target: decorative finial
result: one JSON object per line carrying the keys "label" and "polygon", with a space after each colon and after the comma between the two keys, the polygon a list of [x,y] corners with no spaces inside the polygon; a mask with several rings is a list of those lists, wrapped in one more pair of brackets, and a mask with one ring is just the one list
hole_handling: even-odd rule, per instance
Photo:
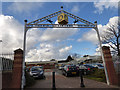
{"label": "decorative finial", "polygon": [[27,20],[24,20],[24,22],[27,22]]}
{"label": "decorative finial", "polygon": [[97,21],[93,22],[96,23],[97,23]]}
{"label": "decorative finial", "polygon": [[61,6],[62,11],[63,10],[63,6]]}

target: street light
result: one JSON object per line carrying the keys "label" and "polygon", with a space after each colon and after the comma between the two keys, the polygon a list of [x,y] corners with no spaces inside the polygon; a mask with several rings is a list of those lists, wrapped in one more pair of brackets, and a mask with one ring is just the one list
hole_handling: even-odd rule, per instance
{"label": "street light", "polygon": [[108,86],[109,84],[110,86],[108,75],[106,66],[104,56],[102,48],[102,43],[100,37],[100,36],[97,25],[97,21],[94,22],[94,23],[96,27],[94,29],[96,30],[98,38],[100,49],[101,54],[103,62],[105,73]]}

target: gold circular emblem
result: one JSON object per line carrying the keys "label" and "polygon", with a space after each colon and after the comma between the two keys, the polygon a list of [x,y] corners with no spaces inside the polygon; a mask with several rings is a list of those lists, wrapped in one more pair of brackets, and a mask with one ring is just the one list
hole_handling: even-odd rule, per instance
{"label": "gold circular emblem", "polygon": [[60,15],[58,19],[59,19],[60,22],[63,18],[63,15]]}

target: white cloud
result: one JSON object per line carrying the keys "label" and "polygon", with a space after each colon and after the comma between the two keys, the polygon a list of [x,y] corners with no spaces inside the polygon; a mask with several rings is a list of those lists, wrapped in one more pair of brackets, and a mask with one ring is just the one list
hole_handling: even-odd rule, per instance
{"label": "white cloud", "polygon": [[97,35],[95,30],[92,29],[92,30],[86,33],[81,37],[83,38],[79,38],[77,41],[81,42],[84,41],[89,41],[95,44],[98,43]]}
{"label": "white cloud", "polygon": [[33,10],[37,10],[36,9],[43,6],[43,2],[40,3],[39,1],[39,3],[35,2],[15,2],[11,4],[8,8],[9,11],[16,13],[27,13],[27,14],[33,11]]}
{"label": "white cloud", "polygon": [[66,46],[63,48],[61,48],[61,46],[56,47],[52,44],[42,43],[41,42],[40,47],[39,49],[32,49],[28,52],[27,56],[27,60],[32,61],[42,61],[47,60],[48,61],[52,59],[66,59],[69,54],[70,54],[69,50],[72,49],[72,46]]}
{"label": "white cloud", "polygon": [[[44,30],[36,29],[29,29],[28,33],[27,31],[26,52],[26,59],[27,61],[34,60],[49,60],[53,58],[58,59],[63,59],[67,58],[67,57],[70,53],[70,49],[72,49],[72,46],[66,46],[60,43],[60,44],[56,46],[55,43],[56,41],[59,42],[63,40],[67,40],[70,36],[76,34],[78,29],[57,29],[53,28],[55,29],[48,29]],[[2,53],[10,53],[19,48],[23,48],[23,37],[24,25],[20,24],[13,16],[8,16],[0,15],[0,32],[2,32],[0,36],[0,40],[4,41],[0,43],[2,43],[1,49]],[[63,52],[58,52],[61,51]],[[46,41],[48,42],[45,42]]]}
{"label": "white cloud", "polygon": [[40,36],[42,35],[43,31],[38,29],[34,29],[36,28],[32,29],[29,29],[28,33],[27,31],[26,40],[27,38],[26,43],[27,45],[26,46],[28,52],[31,48],[32,49],[36,47],[36,43],[37,45],[40,41]]}
{"label": "white cloud", "polygon": [[[95,49],[96,53],[94,53],[94,55],[101,55],[101,53],[100,53],[100,46],[97,47],[96,50]],[[115,45],[113,45],[112,43],[108,43],[108,44],[102,44],[102,46],[107,46],[110,47],[111,44],[113,47],[115,47]],[[113,51],[113,48],[110,48],[110,51]],[[110,44],[110,45],[109,45]],[[112,53],[111,54],[112,54]]]}
{"label": "white cloud", "polygon": [[[30,30],[30,34],[28,31],[29,34],[28,35],[29,38],[27,42],[28,42],[27,46],[28,48],[29,46],[28,51],[28,53],[26,59],[30,61],[37,60],[35,61],[40,60],[38,61],[45,60],[49,60],[54,58],[57,59],[65,59],[69,54],[70,56],[70,54],[69,50],[72,49],[72,46],[65,46],[61,44],[59,46],[55,46],[55,43],[58,42],[65,40],[67,40],[68,37],[73,35],[78,32],[76,31],[79,29],[59,29],[53,28],[55,29],[47,29],[43,31],[39,30]],[[37,45],[37,47],[35,47],[37,42],[40,42],[40,45]],[[30,40],[33,42],[29,42]]]}
{"label": "white cloud", "polygon": [[70,50],[72,48],[72,44],[71,46],[63,48],[58,51],[61,53],[63,53]]}
{"label": "white cloud", "polygon": [[77,5],[73,6],[73,7],[71,11],[74,13],[75,13],[79,12],[79,7],[80,6]]}
{"label": "white cloud", "polygon": [[58,24],[58,20],[57,21],[56,19],[55,24]]}
{"label": "white cloud", "polygon": [[[5,53],[9,53],[10,51],[10,53],[14,51],[14,50],[19,48],[23,48],[23,36],[24,26],[17,21],[13,16],[8,16],[0,15],[0,22],[1,20],[0,25],[1,30],[0,28],[1,35],[0,36],[0,40],[2,40],[2,52]],[[27,51],[31,50],[30,49],[35,47],[34,45],[39,41],[38,37],[43,33],[39,30],[32,29],[28,31],[27,34],[26,39],[27,37],[27,43],[26,48],[27,46]]]}
{"label": "white cloud", "polygon": [[58,28],[60,29],[56,28],[52,28],[54,29],[49,29],[45,30],[45,31],[41,37],[40,39],[43,41],[55,41],[67,39],[68,37],[74,35],[76,32],[77,34],[78,29],[74,29],[66,28],[67,29],[60,28],[62,29]]}
{"label": "white cloud", "polygon": [[[98,39],[96,31],[93,29],[90,30],[90,31],[84,34],[83,34],[82,38],[79,38],[78,41],[81,42],[85,40],[85,41],[89,41],[95,44],[98,44]],[[114,24],[116,27],[118,23],[118,16],[116,16],[111,18],[110,18],[108,23],[107,24],[102,26],[103,25],[100,25],[99,23],[98,28],[100,35],[104,35],[106,30],[107,30],[107,27],[112,24]],[[117,28],[116,30],[118,30]]]}
{"label": "white cloud", "polygon": [[16,20],[11,16],[8,16],[0,15],[0,22],[1,20],[0,25],[0,29],[1,27],[0,31],[1,33],[0,38],[3,42],[2,43],[2,52],[10,52],[10,53],[17,48],[22,48],[22,44],[23,34],[23,26]]}
{"label": "white cloud", "polygon": [[[78,41],[81,42],[85,40],[85,41],[89,41],[93,43],[94,44],[98,44],[98,38],[95,30],[91,29],[90,31],[84,34],[83,34],[82,38],[79,38]],[[103,25],[98,25],[98,27],[100,35],[104,35],[107,33],[105,33],[107,29],[108,26],[111,25],[115,25],[117,28],[118,24],[118,21],[120,21],[118,16],[113,16],[115,17],[110,18],[108,23],[107,24],[102,26]],[[100,50],[99,46],[96,50],[95,56],[96,55],[100,55]],[[108,46],[111,47],[110,46],[111,44],[114,48],[115,46],[111,43],[107,44],[102,44],[102,46]],[[118,31],[118,29],[114,29],[116,30],[117,33]],[[112,52],[113,50],[114,49],[110,48],[111,50]],[[109,44],[110,44],[110,45],[109,45]]]}
{"label": "white cloud", "polygon": [[115,1],[111,0],[107,0],[103,1],[99,0],[96,2],[95,0],[94,5],[97,10],[93,12],[98,13],[96,12],[103,13],[101,12],[105,9],[111,8],[110,9],[114,8],[118,8],[118,4],[119,0],[113,0]]}

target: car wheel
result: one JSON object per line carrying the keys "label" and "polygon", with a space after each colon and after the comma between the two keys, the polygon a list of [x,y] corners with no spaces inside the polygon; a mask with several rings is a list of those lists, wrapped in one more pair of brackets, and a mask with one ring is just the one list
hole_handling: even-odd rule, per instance
{"label": "car wheel", "polygon": [[84,71],[84,75],[88,74],[86,73],[88,72]]}
{"label": "car wheel", "polygon": [[65,76],[68,77],[68,75],[69,74],[65,73]]}
{"label": "car wheel", "polygon": [[43,79],[46,79],[45,75],[44,77],[43,75]]}

